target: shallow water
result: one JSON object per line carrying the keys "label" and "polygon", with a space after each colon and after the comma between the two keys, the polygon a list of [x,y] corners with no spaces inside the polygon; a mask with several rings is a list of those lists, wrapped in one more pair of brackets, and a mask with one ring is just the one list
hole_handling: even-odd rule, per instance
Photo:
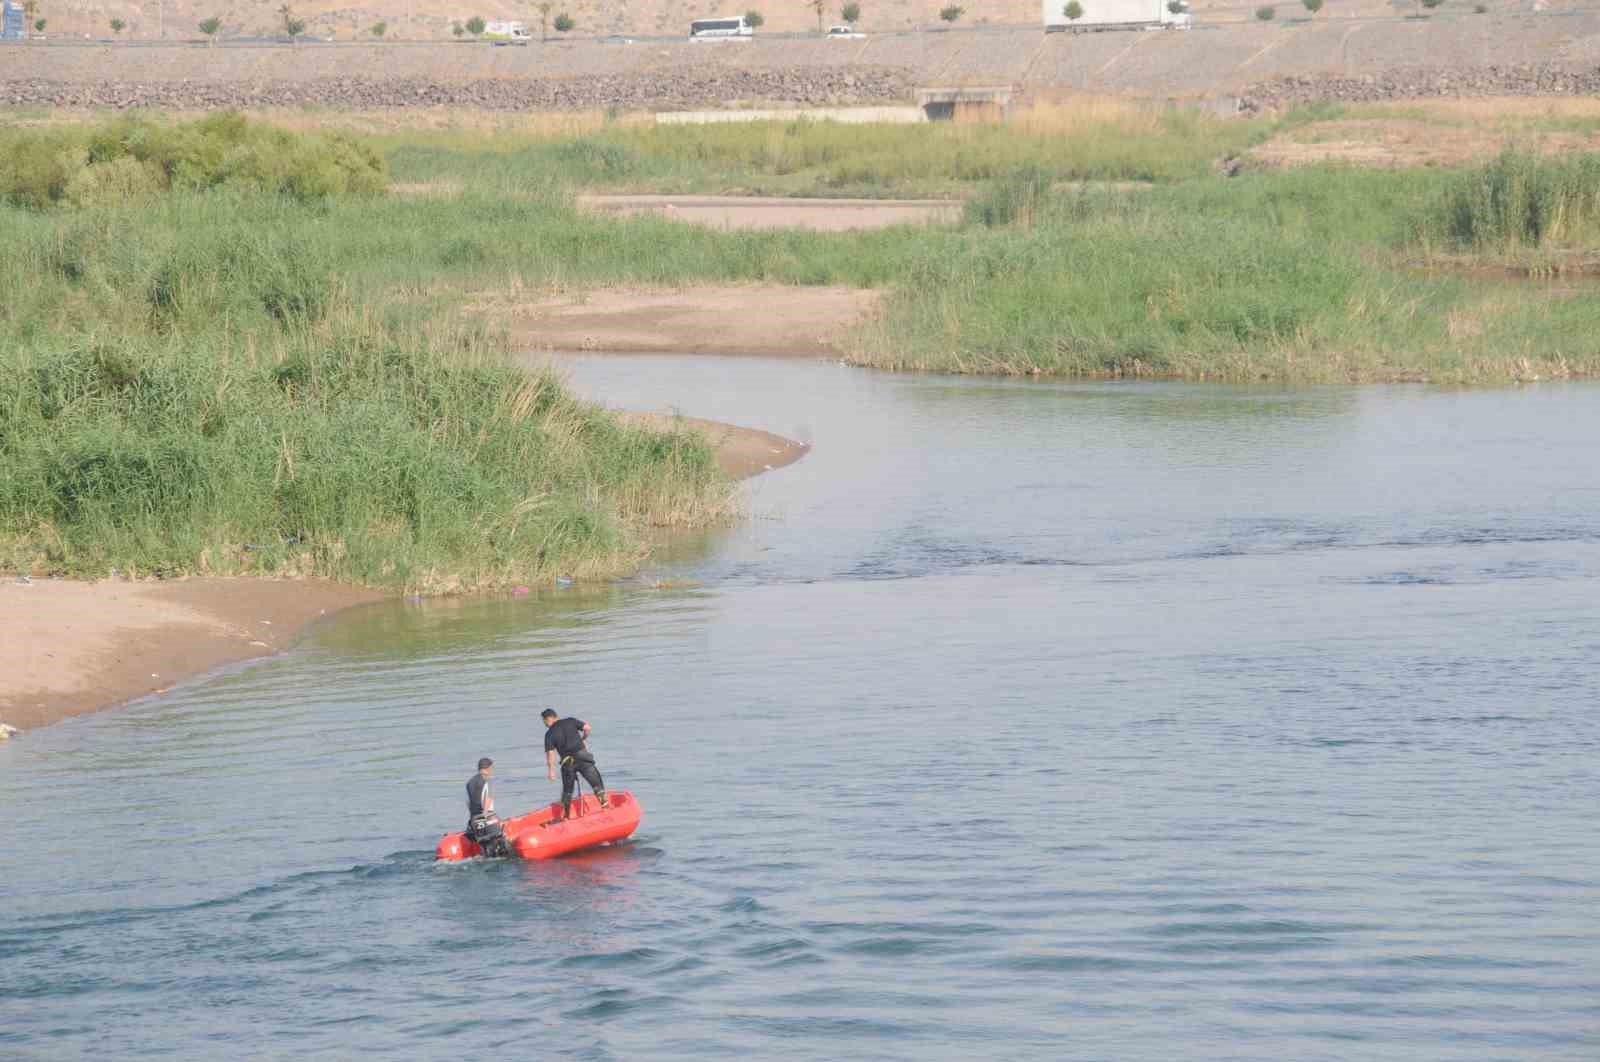
{"label": "shallow water", "polygon": [[[1600,770],[1600,603],[1600,387],[1465,392],[1412,388],[1270,390],[902,378],[820,364],[639,357],[573,360],[578,386],[621,406],[669,405],[814,441],[807,459],[753,483],[747,524],[683,543],[643,578],[516,599],[366,607],[319,628],[298,651],[0,746],[0,1056],[453,1057],[488,1051],[580,1057],[1039,1058],[1591,1058],[1600,1056]],[[546,801],[536,711],[549,703],[589,719],[608,781],[638,793],[647,815],[633,844],[556,864],[431,864],[432,841],[462,820],[462,786],[479,754],[495,755],[502,808]]]}

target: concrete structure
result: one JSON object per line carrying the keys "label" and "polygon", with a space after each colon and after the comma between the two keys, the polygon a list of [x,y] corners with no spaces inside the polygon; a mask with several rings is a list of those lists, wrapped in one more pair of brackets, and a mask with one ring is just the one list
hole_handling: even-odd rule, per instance
{"label": "concrete structure", "polygon": [[1009,111],[1014,93],[1013,87],[1008,85],[984,87],[963,86],[922,88],[917,90],[917,103],[929,120],[977,117],[1002,117]]}

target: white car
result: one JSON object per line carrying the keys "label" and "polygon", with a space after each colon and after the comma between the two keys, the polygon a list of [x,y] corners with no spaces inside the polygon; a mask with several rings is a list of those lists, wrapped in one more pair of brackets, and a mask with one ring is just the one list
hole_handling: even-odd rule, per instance
{"label": "white car", "polygon": [[855,39],[865,39],[867,35],[856,30],[852,25],[836,25],[829,27],[826,36],[830,39],[850,40]]}

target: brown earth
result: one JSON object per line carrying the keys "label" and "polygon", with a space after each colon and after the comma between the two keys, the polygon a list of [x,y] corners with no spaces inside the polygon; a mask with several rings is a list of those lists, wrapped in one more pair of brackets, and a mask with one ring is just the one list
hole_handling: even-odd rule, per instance
{"label": "brown earth", "polygon": [[7,634],[0,642],[0,720],[26,729],[164,690],[179,681],[223,665],[275,653],[291,645],[311,622],[352,605],[377,600],[380,593],[321,581],[204,578],[159,584],[110,580],[92,583],[40,578],[27,583],[8,577],[0,586],[0,626]]}
{"label": "brown earth", "polygon": [[601,289],[534,300],[492,298],[479,305],[493,318],[506,322],[517,345],[526,351],[680,353],[798,357],[838,357],[836,344],[847,329],[875,312],[880,297],[877,291],[834,287],[799,287],[775,285],[701,286],[672,290],[632,288]]}
{"label": "brown earth", "polygon": [[1432,121],[1396,117],[1338,120],[1316,123],[1290,131],[1252,149],[1246,155],[1253,163],[1272,169],[1331,162],[1370,167],[1452,166],[1492,156],[1513,145],[1552,154],[1572,150],[1600,150],[1600,131],[1589,133],[1548,133],[1533,137],[1528,134],[1481,125],[1447,125]]}
{"label": "brown earth", "polygon": [[672,195],[582,195],[577,201],[581,208],[627,216],[645,213],[725,229],[797,228],[820,231],[842,231],[960,220],[962,203],[943,200],[871,200]]}

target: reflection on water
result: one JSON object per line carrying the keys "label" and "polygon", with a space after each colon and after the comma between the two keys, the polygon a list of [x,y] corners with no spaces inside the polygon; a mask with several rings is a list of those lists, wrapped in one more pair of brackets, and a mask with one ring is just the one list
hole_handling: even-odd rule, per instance
{"label": "reflection on water", "polygon": [[[570,362],[578,386],[610,402],[746,423],[816,443],[805,461],[753,482],[748,523],[673,546],[645,577],[520,597],[364,607],[320,629],[299,651],[0,747],[0,1056],[53,1058],[101,1052],[188,1057],[432,1057],[498,1050],[592,1057],[845,1057],[1584,1058],[1600,1052],[1600,844],[1595,839],[1600,547],[1600,389],[1583,386],[1475,393],[1409,388],[1273,390],[905,378],[808,363],[585,357]],[[631,844],[555,863],[433,865],[432,841],[462,820],[462,786],[478,755],[494,755],[501,804],[516,808],[548,800],[537,711],[550,704],[588,719],[607,781],[640,794],[647,816]]]}

